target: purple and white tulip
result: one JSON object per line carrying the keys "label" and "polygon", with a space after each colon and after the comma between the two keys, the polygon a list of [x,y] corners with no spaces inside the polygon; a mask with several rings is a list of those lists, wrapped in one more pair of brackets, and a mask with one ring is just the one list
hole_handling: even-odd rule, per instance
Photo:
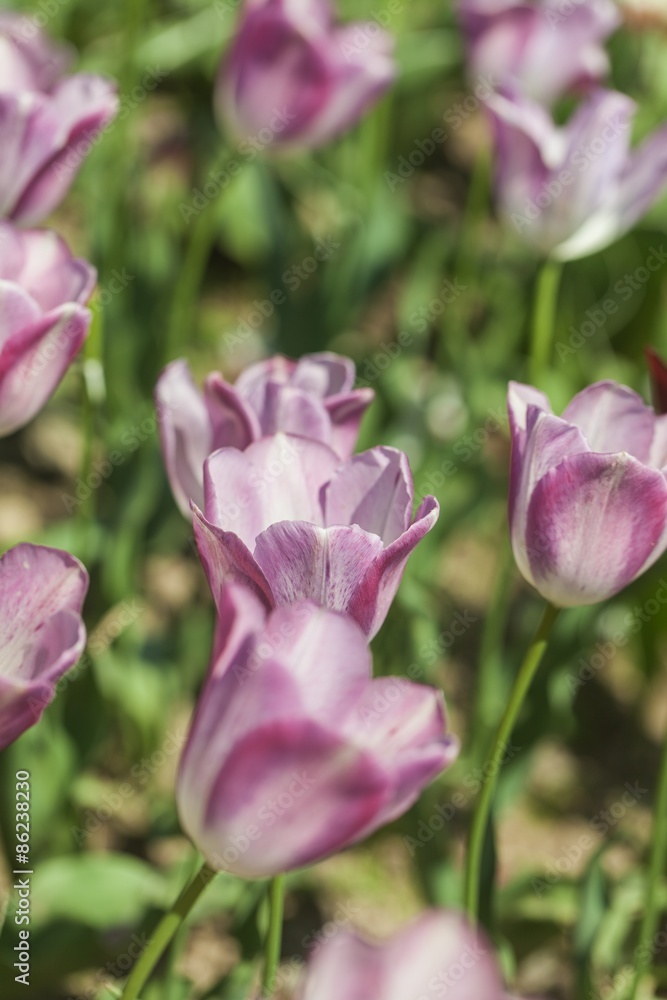
{"label": "purple and white tulip", "polygon": [[604,80],[609,73],[609,59],[603,47],[604,40],[614,31],[621,21],[620,11],[612,0],[583,0],[565,10],[562,0],[544,0],[534,3],[518,0],[459,0],[459,12],[468,43],[470,73],[474,78],[492,82],[497,87],[513,86],[524,97],[549,105],[568,92],[585,89]]}
{"label": "purple and white tulip", "polygon": [[353,453],[364,413],[375,396],[372,389],[354,389],[355,365],[349,359],[327,352],[303,356],[298,362],[279,355],[248,367],[232,386],[218,373],[211,373],[205,381],[202,394],[195,385],[187,362],[179,359],[168,366],[158,380],[155,393],[163,457],[174,496],[184,514],[190,518],[190,500],[203,507],[203,468],[206,457],[222,447],[244,449],[262,437],[279,431],[320,441],[328,445],[344,460]]}
{"label": "purple and white tulip", "polygon": [[657,561],[667,547],[667,416],[657,416],[634,391],[608,380],[594,384],[575,396],[560,418],[553,414],[547,397],[530,386],[511,383],[508,398],[512,443],[510,498],[510,530],[515,559],[524,577],[554,606],[565,607],[595,604],[618,593]]}
{"label": "purple and white tulip", "polygon": [[605,248],[632,228],[652,205],[667,183],[667,125],[657,129],[638,149],[630,149],[631,128],[636,106],[628,96],[612,91],[598,90],[581,105],[565,127],[557,127],[549,114],[540,106],[515,94],[494,94],[487,103],[494,127],[497,153],[496,192],[501,211],[512,222],[521,237],[544,255],[562,261],[584,257]]}
{"label": "purple and white tulip", "polygon": [[351,619],[303,601],[267,614],[265,607],[245,587],[229,586],[221,595],[215,653],[199,702],[181,764],[177,784],[177,804],[183,827],[212,867],[246,878],[262,878],[311,864],[362,839],[404,813],[416,801],[422,789],[457,758],[459,742],[446,732],[445,707],[441,692],[397,678],[372,679],[372,663],[365,636]]}
{"label": "purple and white tulip", "polygon": [[58,681],[78,660],[85,645],[86,634],[81,612],[88,585],[88,575],[78,560],[63,551],[30,544],[20,544],[0,557],[0,750],[5,748],[39,720],[45,708],[53,699]]}
{"label": "purple and white tulip", "polygon": [[28,225],[36,224],[55,209],[67,192],[90,147],[90,138],[113,119],[119,107],[113,82],[91,74],[63,75],[68,61],[68,53],[52,44],[35,26],[30,18],[11,13],[5,13],[0,16],[0,146],[2,153],[0,164],[0,215]]}
{"label": "purple and white tulip", "polygon": [[85,306],[93,291],[96,281],[96,272],[86,261],[74,258],[61,238],[47,230],[18,230],[10,223],[0,221],[0,436],[6,436],[28,423],[50,398],[86,338],[92,316]]}
{"label": "purple and white tulip", "polygon": [[377,447],[355,456],[343,464],[332,450],[319,442],[278,434],[250,445],[244,452],[229,448],[216,451],[205,463],[205,515],[193,505],[195,537],[214,597],[219,604],[223,588],[232,579],[249,586],[268,608],[284,606],[306,599],[353,617],[370,639],[379,630],[398,588],[410,553],[436,523],[440,509],[434,496],[425,498],[413,519],[414,486],[406,455],[392,448]]}
{"label": "purple and white tulip", "polygon": [[314,148],[322,145],[353,126],[384,93],[394,80],[397,70],[392,56],[394,40],[375,22],[357,22],[341,26],[335,25],[331,4],[326,0],[246,0],[238,32],[221,65],[216,92],[216,105],[220,116],[235,135],[255,151],[260,148]]}
{"label": "purple and white tulip", "polygon": [[453,911],[432,910],[425,913],[384,944],[373,943],[345,930],[325,941],[309,964],[297,1000],[399,1000],[424,1000],[443,996],[450,1000],[508,1000],[494,952],[489,942],[470,927],[462,915]]}

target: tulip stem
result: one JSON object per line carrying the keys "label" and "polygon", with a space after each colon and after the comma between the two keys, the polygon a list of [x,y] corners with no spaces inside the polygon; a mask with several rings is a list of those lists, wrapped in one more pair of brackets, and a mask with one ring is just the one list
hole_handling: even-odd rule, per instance
{"label": "tulip stem", "polygon": [[545,653],[552,628],[560,610],[547,603],[543,617],[514,682],[510,698],[499,726],[488,761],[488,778],[481,791],[474,815],[469,841],[465,878],[465,903],[467,912],[472,922],[477,922],[479,910],[482,856],[486,831],[504,754],[526,696]]}
{"label": "tulip stem", "polygon": [[204,863],[188,883],[170,910],[165,914],[155,930],[149,944],[136,963],[125,985],[121,1000],[137,1000],[155,967],[187,917],[202,893],[218,873]]}
{"label": "tulip stem", "polygon": [[654,807],[654,826],[650,862],[645,891],[644,910],[638,945],[635,951],[636,969],[632,993],[632,1000],[637,997],[642,980],[651,964],[655,948],[655,939],[659,923],[660,914],[659,891],[667,864],[667,738],[664,739],[656,799]]}
{"label": "tulip stem", "polygon": [[534,386],[542,387],[543,375],[550,362],[558,296],[562,275],[562,264],[556,261],[546,260],[541,268],[537,280],[533,319],[530,365],[530,381]]}
{"label": "tulip stem", "polygon": [[271,880],[269,888],[269,926],[266,939],[265,952],[265,963],[262,984],[261,997],[272,997],[275,989],[276,974],[280,959],[282,940],[285,879],[285,875],[277,875]]}

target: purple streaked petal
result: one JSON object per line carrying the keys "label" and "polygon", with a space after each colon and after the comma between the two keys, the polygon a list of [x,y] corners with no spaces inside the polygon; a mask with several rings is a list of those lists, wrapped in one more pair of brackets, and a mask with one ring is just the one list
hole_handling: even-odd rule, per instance
{"label": "purple streaked petal", "polygon": [[626,387],[610,381],[605,381],[591,385],[575,396],[563,413],[563,419],[580,428],[592,452],[606,453],[627,452],[641,462],[648,462],[655,431],[655,414],[637,393]]}
{"label": "purple streaked petal", "polygon": [[86,338],[91,323],[91,313],[75,303],[58,308],[47,314],[27,328],[21,329],[2,345],[0,352],[0,436],[9,434],[28,423],[45,404],[54,392]]}
{"label": "purple streaked petal", "polygon": [[643,466],[628,454],[614,455],[580,454],[565,459],[538,481],[530,499],[526,529],[526,546],[532,580],[542,595],[556,605],[564,607],[597,603],[617,593],[657,560],[667,546],[667,482],[661,473]]}
{"label": "purple streaked petal", "polygon": [[267,383],[263,408],[259,415],[262,432],[266,436],[280,432],[296,436],[306,437],[327,444],[331,442],[331,420],[321,400],[300,389],[289,385],[285,386],[274,383]]}
{"label": "purple streaked petal", "polygon": [[216,605],[220,615],[225,588],[231,583],[243,584],[267,608],[273,607],[274,602],[272,592],[268,582],[260,567],[247,547],[235,533],[226,531],[207,521],[201,511],[193,504],[193,526],[198,549]]}
{"label": "purple streaked petal", "polygon": [[218,373],[213,373],[206,378],[204,386],[204,398],[212,431],[212,446],[208,452],[225,447],[233,447],[243,450],[251,443],[261,437],[260,424],[254,411],[243,399],[235,388],[227,383]]}
{"label": "purple streaked petal", "polygon": [[48,311],[68,302],[74,302],[85,305],[91,297],[97,278],[95,269],[85,260],[74,258],[66,244],[58,234],[49,230],[22,231],[7,222],[0,222],[0,280],[17,283],[32,297],[42,311]]}
{"label": "purple streaked petal", "polygon": [[158,378],[155,389],[155,398],[162,454],[173,495],[183,514],[187,517],[191,516],[190,501],[203,506],[204,498],[203,478],[204,463],[213,448],[213,435],[207,406],[193,379],[188,363],[180,359],[169,364]]}
{"label": "purple streaked petal", "polygon": [[364,388],[328,398],[325,403],[332,424],[331,435],[331,447],[344,460],[352,456],[359,435],[361,423],[366,411],[375,398],[375,392],[371,389]]}
{"label": "purple streaked petal", "polygon": [[332,450],[320,443],[280,433],[252,444],[243,452],[224,448],[210,456],[205,464],[204,478],[205,490],[205,513],[209,521],[227,530],[234,531],[252,551],[258,535],[273,523],[283,520],[304,520],[323,525],[323,516],[319,498],[322,487],[328,482],[339,463],[339,459]]}
{"label": "purple streaked petal", "polygon": [[325,490],[324,508],[325,522],[328,526],[356,524],[364,530],[380,537],[385,545],[392,543],[407,530],[411,522],[414,491],[408,460],[404,453],[388,447],[377,447],[359,455],[354,456],[337,470]]}

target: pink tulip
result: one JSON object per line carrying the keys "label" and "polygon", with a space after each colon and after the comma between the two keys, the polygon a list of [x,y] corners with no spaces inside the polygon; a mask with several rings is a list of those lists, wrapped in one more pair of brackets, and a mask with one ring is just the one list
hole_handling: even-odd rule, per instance
{"label": "pink tulip", "polygon": [[86,337],[92,317],[85,306],[95,286],[96,274],[93,268],[83,260],[73,258],[65,243],[54,233],[46,230],[20,231],[7,222],[0,222],[0,436],[4,436],[25,425],[45,404],[55,390]]}
{"label": "pink tulip", "polygon": [[203,506],[203,464],[212,451],[225,447],[244,449],[262,437],[280,431],[317,440],[329,445],[342,458],[348,458],[354,450],[362,418],[374,395],[371,389],[354,390],[355,366],[349,359],[330,353],[305,355],[297,362],[279,355],[246,368],[233,387],[217,373],[207,376],[202,395],[195,385],[188,364],[182,360],[171,363],[161,375],[156,386],[156,404],[160,420],[160,434],[163,457],[174,496],[182,511],[190,517],[189,500]]}
{"label": "pink tulip", "polygon": [[268,614],[262,604],[244,587],[230,586],[221,595],[215,653],[184,752],[177,783],[177,803],[183,827],[212,867],[246,878],[262,878],[314,863],[360,840],[404,813],[416,800],[424,786],[455,760],[459,743],[447,733],[444,704],[440,692],[396,678],[372,679],[372,663],[365,636],[352,620],[304,601]]}
{"label": "pink tulip", "polygon": [[560,417],[553,416],[547,396],[529,386],[511,383],[508,402],[513,445],[510,496],[510,530],[515,558],[524,577],[552,604],[562,607],[594,604],[615,595],[655,563],[667,547],[667,416],[657,416],[634,391],[613,382],[600,382],[577,394]]}
{"label": "pink tulip", "polygon": [[564,10],[563,0],[543,0],[533,3],[520,0],[459,0],[459,12],[468,41],[470,70],[472,75],[500,86],[512,85],[524,96],[548,105],[574,89],[581,89],[604,80],[609,73],[609,59],[603,47],[604,40],[615,30],[621,19],[617,6],[610,0],[585,0]]}
{"label": "pink tulip", "polygon": [[5,748],[39,720],[45,708],[53,699],[57,682],[78,659],[84,649],[86,633],[81,617],[81,611],[88,585],[88,577],[84,568],[75,558],[59,550],[22,543],[4,554],[0,560],[0,750]]}
{"label": "pink tulip", "polygon": [[448,1000],[507,1000],[497,960],[490,943],[470,927],[463,916],[453,911],[433,910],[425,913],[384,944],[372,943],[344,930],[326,940],[310,963],[298,995],[299,1000],[431,1000],[442,997]]}
{"label": "pink tulip", "polygon": [[603,249],[631,229],[651,206],[667,183],[667,127],[658,128],[638,149],[629,148],[636,104],[624,94],[601,90],[587,98],[564,127],[557,127],[545,109],[516,94],[494,94],[487,103],[494,126],[497,150],[496,191],[502,213],[511,221],[520,237],[545,256],[564,261],[580,258]]}
{"label": "pink tulip", "polygon": [[90,147],[91,138],[112,120],[119,107],[113,84],[102,77],[86,74],[62,76],[68,59],[65,51],[53,46],[28,17],[5,13],[0,16],[0,147],[3,151],[0,166],[0,214],[25,224],[34,224],[50,213],[63,199]]}
{"label": "pink tulip", "polygon": [[320,146],[354,125],[395,79],[396,69],[392,56],[393,40],[375,21],[336,26],[329,0],[247,0],[242,14],[240,28],[221,66],[217,85],[216,104],[220,115],[249,152],[268,146],[283,148]]}
{"label": "pink tulip", "polygon": [[325,607],[351,615],[369,637],[374,636],[384,620],[398,587],[410,553],[436,522],[440,509],[435,497],[425,497],[413,520],[414,490],[407,457],[395,449],[379,447],[355,456],[343,464],[332,450],[319,442],[278,434],[250,445],[244,452],[228,448],[214,453],[205,463],[205,516],[194,506],[196,542],[217,602],[225,584],[236,579],[252,589],[268,608],[284,606],[307,598]]}

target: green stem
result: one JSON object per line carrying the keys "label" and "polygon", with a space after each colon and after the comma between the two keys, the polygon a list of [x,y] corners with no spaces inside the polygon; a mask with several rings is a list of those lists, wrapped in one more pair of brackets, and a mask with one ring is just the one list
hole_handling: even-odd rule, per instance
{"label": "green stem", "polygon": [[274,992],[277,968],[279,964],[282,940],[285,875],[278,875],[271,880],[269,891],[269,903],[270,907],[269,926],[266,940],[265,963],[262,984],[262,997],[271,997]]}
{"label": "green stem", "polygon": [[465,894],[466,910],[472,922],[477,922],[479,903],[482,853],[487,826],[504,754],[526,696],[547,648],[548,640],[559,610],[548,603],[544,615],[515,680],[510,698],[499,726],[488,761],[488,778],[482,789],[476,808],[470,835],[466,867]]}
{"label": "green stem", "polygon": [[530,364],[530,383],[536,386],[541,386],[544,373],[550,363],[556,314],[556,309],[562,274],[562,264],[556,261],[546,260],[542,266],[537,281],[533,318]]}
{"label": "green stem", "polygon": [[667,865],[667,737],[663,745],[656,801],[654,808],[654,825],[651,855],[644,902],[644,912],[636,954],[636,970],[632,993],[632,1000],[637,996],[644,975],[650,967],[655,949],[654,942],[658,928],[660,916],[659,891]]}
{"label": "green stem", "polygon": [[120,1000],[137,1000],[153,970],[204,890],[216,875],[217,872],[204,863],[182,892],[173,906],[164,916],[155,930],[148,946],[135,965],[128,979]]}

